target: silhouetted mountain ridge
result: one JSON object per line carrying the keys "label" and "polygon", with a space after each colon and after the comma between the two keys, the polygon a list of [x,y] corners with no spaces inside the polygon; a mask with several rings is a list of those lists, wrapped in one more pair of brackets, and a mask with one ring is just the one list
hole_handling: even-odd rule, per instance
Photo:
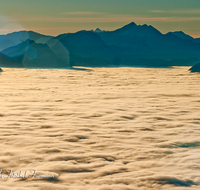
{"label": "silhouetted mountain ridge", "polygon": [[182,39],[193,41],[193,42],[200,43],[200,38],[196,38],[196,39],[187,34],[183,33],[185,32],[180,31],[177,31],[173,32],[168,32],[175,35]]}
{"label": "silhouetted mountain ridge", "polygon": [[[200,61],[200,43],[198,43],[199,39],[195,39],[181,31],[171,32],[163,34],[151,25],[138,25],[133,22],[113,31],[103,31],[98,28],[94,31],[87,31],[83,30],[75,33],[69,33],[61,34],[56,37],[47,36],[32,32],[26,33],[26,31],[22,31],[17,33],[8,34],[5,39],[12,41],[12,43],[18,43],[21,39],[21,43],[9,47],[1,51],[0,59],[0,66],[6,66],[15,65],[25,67],[45,67],[56,68],[74,66],[88,66],[92,67],[111,66],[156,66],[160,67],[165,66],[186,66],[193,65]],[[18,36],[16,39],[12,36]],[[23,38],[19,38],[20,34]]]}
{"label": "silhouetted mountain ridge", "polygon": [[62,57],[58,56],[56,51],[52,48],[57,45],[56,42],[54,46],[50,48],[47,44],[37,43],[34,41],[29,39],[15,46],[9,48],[3,51],[0,55],[0,62],[1,66],[6,67],[15,67],[36,68],[52,68],[69,67],[69,63],[65,58],[64,61],[64,65],[63,62]]}
{"label": "silhouetted mountain ridge", "polygon": [[115,56],[109,46],[95,33],[91,31],[87,31],[83,30],[76,33],[71,34],[67,35],[60,40],[63,45],[67,48],[70,53],[70,55],[71,65],[76,66],[108,66],[113,64],[113,61]]}
{"label": "silhouetted mountain ridge", "polygon": [[18,31],[20,32],[16,32],[10,33],[6,35],[0,35],[0,51],[1,51],[8,48],[19,44],[27,40],[27,39],[35,41],[37,43],[45,43],[53,36],[49,36],[41,34],[31,31]]}
{"label": "silhouetted mountain ridge", "polygon": [[103,40],[106,43],[111,47],[116,54],[120,55],[120,59],[124,60],[124,62],[133,62],[134,59],[162,59],[166,60],[181,59],[186,59],[195,58],[199,59],[200,55],[199,54],[199,50],[200,46],[195,43],[194,42],[179,38],[179,37],[170,33],[165,35],[160,32],[152,26],[144,25],[141,26],[134,23],[131,23],[123,27],[114,31],[108,32],[97,33]]}
{"label": "silhouetted mountain ridge", "polygon": [[189,69],[191,72],[200,72],[200,63],[198,63],[194,65]]}

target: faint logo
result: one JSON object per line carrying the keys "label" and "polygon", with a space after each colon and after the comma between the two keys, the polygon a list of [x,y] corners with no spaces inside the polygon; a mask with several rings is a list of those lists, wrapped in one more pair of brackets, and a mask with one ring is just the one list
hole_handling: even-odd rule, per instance
{"label": "faint logo", "polygon": [[39,178],[37,179],[42,178],[54,178],[54,175],[46,175],[46,174],[44,175],[37,173],[37,169],[35,169],[27,170],[23,172],[22,170],[18,172],[13,172],[13,169],[8,169],[4,171],[1,168],[0,170],[0,178],[8,179],[9,178]]}

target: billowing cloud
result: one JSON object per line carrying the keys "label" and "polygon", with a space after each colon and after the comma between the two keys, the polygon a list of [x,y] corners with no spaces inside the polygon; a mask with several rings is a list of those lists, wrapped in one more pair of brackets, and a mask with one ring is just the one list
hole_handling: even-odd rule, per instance
{"label": "billowing cloud", "polygon": [[199,162],[200,158],[199,101],[199,74],[188,74],[188,67],[175,67],[174,69],[130,68],[94,68],[90,71],[84,71],[57,69],[50,70],[46,69],[4,69],[4,73],[0,75],[1,79],[0,103],[1,107],[0,113],[1,123],[0,131],[1,135],[1,146],[0,167],[5,175],[7,169],[13,169],[13,172],[27,171],[30,176],[32,168],[42,175],[54,175],[54,178],[11,178],[7,179],[1,178],[0,188],[10,190],[16,187],[27,190],[31,187],[38,189],[63,190],[68,189],[99,190],[127,189],[131,190],[158,189],[168,190],[199,189],[200,183]]}

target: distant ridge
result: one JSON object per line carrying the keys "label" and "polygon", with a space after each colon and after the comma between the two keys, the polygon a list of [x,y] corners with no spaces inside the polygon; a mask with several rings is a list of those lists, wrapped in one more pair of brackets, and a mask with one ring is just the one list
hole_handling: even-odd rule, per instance
{"label": "distant ridge", "polygon": [[32,31],[18,31],[20,32],[16,32],[10,33],[6,35],[0,35],[0,51],[1,51],[8,48],[19,44],[27,40],[27,39],[35,41],[37,43],[46,43],[52,36],[43,35]]}
{"label": "distant ridge", "polygon": [[176,31],[174,32],[168,32],[170,33],[177,36],[177,37],[187,40],[194,41],[192,42],[200,43],[200,38],[196,38],[196,39],[192,37],[187,34],[183,33],[185,32],[180,31]]}
{"label": "distant ridge", "polygon": [[200,38],[195,39],[181,31],[169,32],[167,34],[163,34],[158,30],[152,26],[147,24],[141,25],[140,26],[133,22],[113,31],[104,31],[98,28],[96,30],[88,31],[83,30],[75,33],[69,33],[61,34],[56,37],[48,36],[31,31],[22,31],[0,36],[0,66],[2,67],[51,68],[65,68],[75,66],[103,67],[114,66],[141,66],[148,67],[187,66],[191,66],[200,61]]}
{"label": "distant ridge", "polygon": [[200,72],[200,63],[198,63],[196,64],[189,69],[189,71],[194,72]]}
{"label": "distant ridge", "polygon": [[122,30],[126,31],[129,30],[127,31],[132,30],[136,27],[138,26],[133,22],[132,22],[114,31]]}
{"label": "distant ridge", "polygon": [[79,31],[79,32],[71,34],[68,35],[63,37],[60,41],[68,50],[70,54],[71,65],[76,66],[108,66],[113,64],[114,59],[115,55],[113,53],[111,49],[95,32],[89,31]]}

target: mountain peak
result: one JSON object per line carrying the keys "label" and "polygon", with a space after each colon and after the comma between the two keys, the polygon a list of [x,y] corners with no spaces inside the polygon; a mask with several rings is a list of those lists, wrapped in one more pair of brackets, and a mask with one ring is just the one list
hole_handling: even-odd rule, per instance
{"label": "mountain peak", "polygon": [[130,31],[136,28],[138,26],[133,22],[130,23],[124,26],[123,27],[116,30],[114,31],[121,31],[125,32],[126,31]]}
{"label": "mountain peak", "polygon": [[141,35],[145,36],[152,35],[162,35],[162,33],[152,26],[150,25],[145,24],[143,25],[138,25],[133,22],[132,22],[127,25],[123,26],[123,27],[116,30],[114,31],[119,32],[124,35],[130,34],[133,35],[137,35],[141,36]]}
{"label": "mountain peak", "polygon": [[95,28],[97,29],[93,32],[98,32],[96,33],[101,32],[102,32],[102,30],[98,28]]}
{"label": "mountain peak", "polygon": [[135,25],[133,26],[137,25],[133,22],[132,22],[127,25]]}
{"label": "mountain peak", "polygon": [[130,23],[124,26],[125,27],[129,28],[137,26],[138,25],[133,22]]}
{"label": "mountain peak", "polygon": [[142,25],[142,27],[149,27],[147,26],[149,25],[146,24]]}
{"label": "mountain peak", "polygon": [[185,40],[194,40],[194,38],[190,36],[187,34],[186,34],[182,31],[177,31],[173,32],[169,32],[166,34],[172,34],[176,36]]}

